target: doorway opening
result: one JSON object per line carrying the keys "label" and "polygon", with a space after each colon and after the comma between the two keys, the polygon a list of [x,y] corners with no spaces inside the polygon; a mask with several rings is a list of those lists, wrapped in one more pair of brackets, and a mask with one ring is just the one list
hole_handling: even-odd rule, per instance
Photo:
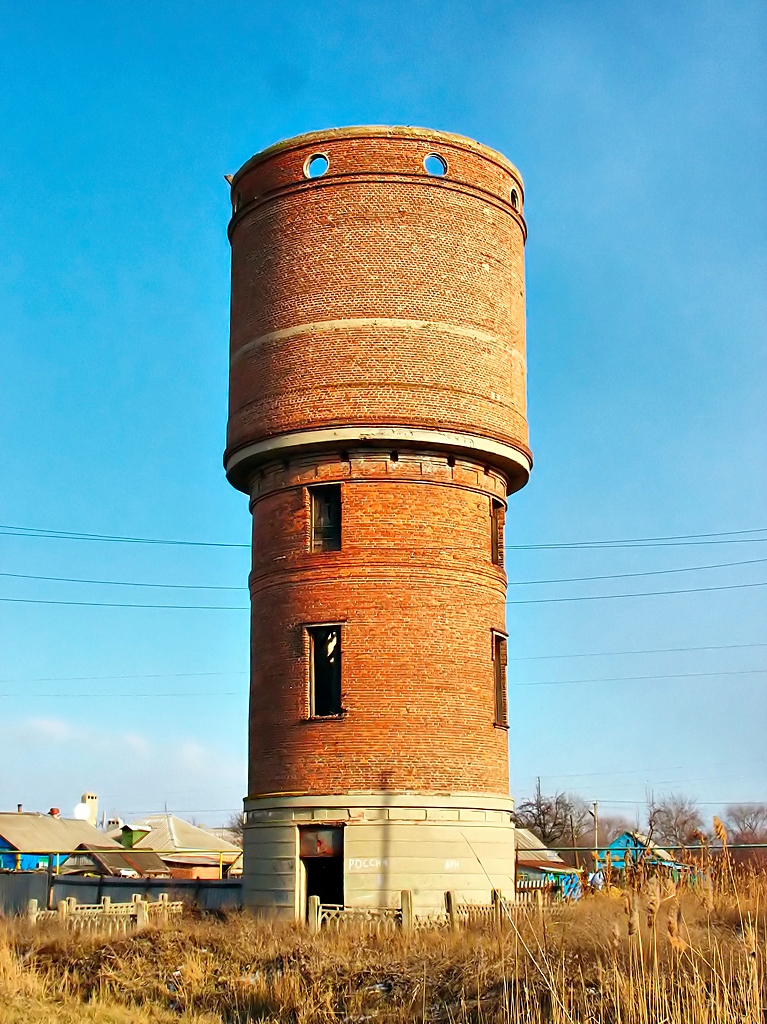
{"label": "doorway opening", "polygon": [[344,882],[343,829],[339,827],[320,827],[300,830],[300,856],[305,882],[305,913],[308,913],[308,900],[310,896],[317,896],[322,905],[344,906]]}

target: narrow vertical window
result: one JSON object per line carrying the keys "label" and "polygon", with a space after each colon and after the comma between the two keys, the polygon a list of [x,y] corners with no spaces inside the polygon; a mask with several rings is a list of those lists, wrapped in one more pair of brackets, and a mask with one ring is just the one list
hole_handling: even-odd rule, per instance
{"label": "narrow vertical window", "polygon": [[508,727],[508,711],[506,674],[507,666],[507,639],[499,634],[493,633],[493,659],[494,677],[495,711],[494,724],[503,727]]}
{"label": "narrow vertical window", "polygon": [[311,550],[315,552],[336,551],[341,550],[341,484],[314,487],[310,488],[311,511]]}
{"label": "narrow vertical window", "polygon": [[337,625],[308,627],[310,646],[310,712],[313,717],[325,717],[341,714],[341,627]]}
{"label": "narrow vertical window", "polygon": [[491,541],[492,563],[501,567],[504,565],[504,537],[505,507],[502,502],[492,499],[491,502]]}

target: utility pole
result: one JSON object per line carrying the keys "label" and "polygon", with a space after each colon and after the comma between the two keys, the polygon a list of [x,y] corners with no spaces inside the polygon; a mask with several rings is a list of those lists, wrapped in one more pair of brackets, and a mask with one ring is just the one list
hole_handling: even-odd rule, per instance
{"label": "utility pole", "polygon": [[593,849],[594,863],[594,871],[598,870],[599,866],[599,856],[598,858],[599,846],[598,817],[598,802],[594,801],[592,804],[592,808],[588,813],[593,817],[594,825],[594,845]]}

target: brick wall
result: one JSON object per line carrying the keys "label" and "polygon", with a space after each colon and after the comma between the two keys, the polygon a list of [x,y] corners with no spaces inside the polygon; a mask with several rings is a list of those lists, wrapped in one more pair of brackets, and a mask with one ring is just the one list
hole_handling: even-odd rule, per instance
{"label": "brick wall", "polygon": [[[386,454],[351,452],[348,458],[270,467],[258,481],[253,494],[252,651],[250,794],[389,789],[508,794],[507,732],[495,725],[491,630],[504,630],[506,582],[504,571],[491,563],[490,507],[492,499],[503,500],[506,483],[500,475],[466,462],[450,467],[444,457],[401,455],[395,463]],[[309,719],[309,651],[305,623],[342,622],[342,716],[337,719]],[[342,551],[314,553],[310,551],[308,484],[342,481]]]}
{"label": "brick wall", "polygon": [[[497,153],[454,136],[405,130],[350,129],[292,141],[251,160],[235,177],[231,191],[236,208],[230,227],[232,250],[231,382],[228,456],[251,442],[293,431],[343,424],[400,424],[462,431],[495,439],[526,451],[524,319],[524,219],[511,203],[511,189],[523,196],[519,173]],[[307,157],[318,150],[328,155],[328,171],[319,179],[307,180],[302,169]],[[442,155],[449,166],[444,178],[427,175],[422,160],[431,151]]]}
{"label": "brick wall", "polygon": [[[250,493],[253,518],[251,727],[249,795],[394,790],[508,795],[507,733],[494,724],[493,630],[504,630],[506,577],[491,559],[490,505],[523,483],[511,464],[482,453],[483,438],[527,452],[524,328],[523,191],[519,173],[502,156],[467,139],[419,129],[330,130],[282,143],[251,159],[233,179],[230,419],[226,458],[243,453],[233,483]],[[342,715],[312,720],[309,714],[309,648],[306,624],[342,622]],[[343,505],[342,550],[318,553],[310,551],[308,485],[340,481]],[[371,447],[370,427],[402,427],[396,453]],[[270,441],[313,430],[313,448],[284,448],[284,462],[277,462]],[[310,180],[303,174],[306,160],[319,151],[330,162],[324,176]],[[422,160],[434,151],[447,162],[443,178],[427,175]],[[477,440],[440,451],[440,437],[449,430]],[[323,428],[352,428],[353,442],[326,442]],[[434,440],[406,439],[409,429],[432,432]]]}

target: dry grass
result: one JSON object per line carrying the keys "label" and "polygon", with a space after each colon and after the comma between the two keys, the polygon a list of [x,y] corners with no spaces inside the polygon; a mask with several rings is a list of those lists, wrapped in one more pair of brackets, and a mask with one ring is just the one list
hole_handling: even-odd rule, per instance
{"label": "dry grass", "polygon": [[767,884],[754,876],[735,891],[715,893],[713,911],[707,907],[707,895],[679,894],[653,883],[627,901],[624,893],[598,894],[544,918],[534,912],[518,918],[516,928],[507,924],[501,937],[490,932],[428,933],[380,938],[360,932],[324,933],[314,939],[297,927],[274,925],[240,913],[225,920],[187,919],[177,926],[116,939],[78,938],[51,928],[30,929],[22,923],[8,924],[0,935],[0,1024],[39,1022],[92,1024],[144,1024],[174,1021],[186,1024],[241,1024],[246,1021],[289,1021],[299,1024],[332,1021],[518,1022],[524,1024],[572,1021],[623,1024],[764,1024],[767,1000],[764,902]]}

